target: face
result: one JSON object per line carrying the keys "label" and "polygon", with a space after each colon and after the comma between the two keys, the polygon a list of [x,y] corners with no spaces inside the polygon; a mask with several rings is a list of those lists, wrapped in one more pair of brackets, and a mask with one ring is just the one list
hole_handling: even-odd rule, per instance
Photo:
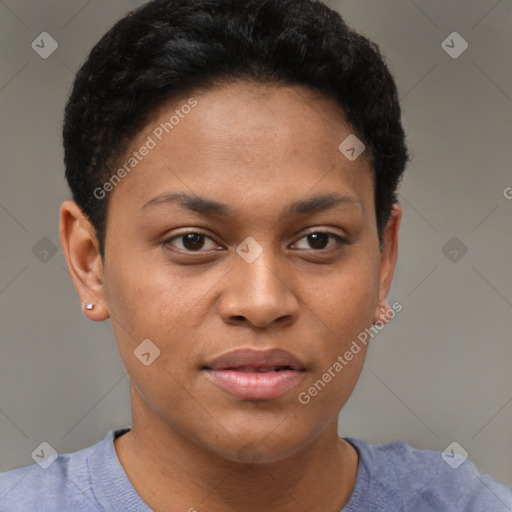
{"label": "face", "polygon": [[352,162],[337,147],[352,131],[337,103],[306,88],[237,83],[195,93],[160,110],[133,142],[121,165],[130,170],[110,189],[104,263],[95,258],[99,284],[91,292],[110,317],[120,354],[132,383],[132,407],[153,422],[225,458],[235,460],[256,444],[262,461],[279,460],[312,443],[330,425],[336,424],[338,412],[348,399],[361,372],[367,346],[363,344],[350,360],[343,356],[384,309],[396,257],[396,241],[400,212],[395,208],[384,251],[380,253],[376,227],[373,172],[365,152]]}

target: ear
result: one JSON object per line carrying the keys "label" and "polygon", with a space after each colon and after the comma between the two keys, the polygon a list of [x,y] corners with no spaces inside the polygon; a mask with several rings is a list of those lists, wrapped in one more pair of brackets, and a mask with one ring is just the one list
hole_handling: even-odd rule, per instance
{"label": "ear", "polygon": [[[76,203],[69,200],[62,204],[60,210],[60,225],[59,236],[69,272],[79,296],[84,314],[90,319],[96,321],[102,321],[110,317],[105,301],[104,290],[103,264],[99,252],[95,229]],[[85,303],[93,303],[95,307],[91,310],[84,309]]]}
{"label": "ear", "polygon": [[394,315],[390,316],[388,312],[391,311],[387,298],[391,286],[398,255],[398,239],[399,231],[402,215],[402,207],[396,202],[392,208],[391,215],[383,235],[383,246],[381,252],[381,256],[379,290],[378,304],[375,311],[373,322],[380,321],[387,323]]}

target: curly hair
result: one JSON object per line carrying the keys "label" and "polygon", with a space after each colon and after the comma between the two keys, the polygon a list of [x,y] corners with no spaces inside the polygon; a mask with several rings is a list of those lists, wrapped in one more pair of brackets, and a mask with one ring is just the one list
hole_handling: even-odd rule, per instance
{"label": "curly hair", "polygon": [[307,86],[336,101],[343,109],[346,119],[368,149],[374,173],[376,220],[380,243],[394,203],[398,202],[396,191],[408,159],[396,85],[377,46],[348,27],[340,15],[318,0],[154,0],[129,13],[112,27],[93,48],[77,74],[65,110],[63,132],[65,175],[74,199],[95,229],[102,258],[104,251],[108,198],[99,201],[92,192],[105,183],[135,136],[163,104],[200,89],[240,79],[264,83]]}

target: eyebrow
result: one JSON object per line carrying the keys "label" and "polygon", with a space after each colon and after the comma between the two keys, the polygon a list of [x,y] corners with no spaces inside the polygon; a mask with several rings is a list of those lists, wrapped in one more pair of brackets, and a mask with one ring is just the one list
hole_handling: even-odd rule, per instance
{"label": "eyebrow", "polygon": [[[176,205],[206,216],[234,217],[235,213],[233,209],[227,205],[204,197],[178,192],[180,193],[163,193],[149,200],[143,205],[142,209],[164,205],[170,206]],[[363,202],[352,196],[335,192],[329,194],[321,195],[299,200],[291,204],[285,212],[285,217],[298,215],[311,214],[324,211],[339,205],[358,206],[364,213],[364,207]]]}

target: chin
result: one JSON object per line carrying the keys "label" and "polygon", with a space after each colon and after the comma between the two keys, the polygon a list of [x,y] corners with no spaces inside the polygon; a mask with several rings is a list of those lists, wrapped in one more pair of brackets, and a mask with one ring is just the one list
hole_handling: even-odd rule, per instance
{"label": "chin", "polygon": [[279,462],[293,456],[306,446],[307,446],[309,437],[305,432],[303,437],[298,436],[298,432],[293,439],[289,433],[281,431],[278,435],[275,431],[275,424],[261,432],[243,433],[239,432],[232,436],[222,436],[222,441],[220,444],[218,438],[216,443],[209,442],[209,449],[218,456],[228,461],[249,464],[259,464]]}

